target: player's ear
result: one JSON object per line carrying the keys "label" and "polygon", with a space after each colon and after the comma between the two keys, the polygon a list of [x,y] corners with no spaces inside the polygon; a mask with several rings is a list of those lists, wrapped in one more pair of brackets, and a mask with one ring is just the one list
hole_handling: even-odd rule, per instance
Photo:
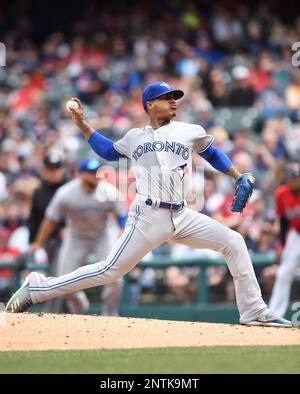
{"label": "player's ear", "polygon": [[151,101],[147,101],[145,111],[146,109],[147,114],[152,108],[153,104]]}

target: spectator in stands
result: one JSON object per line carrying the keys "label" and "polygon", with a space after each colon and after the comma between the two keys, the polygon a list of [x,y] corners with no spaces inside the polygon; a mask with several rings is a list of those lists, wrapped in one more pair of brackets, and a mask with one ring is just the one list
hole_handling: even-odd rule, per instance
{"label": "spectator in stands", "polygon": [[205,180],[204,185],[204,206],[201,212],[209,216],[213,216],[214,212],[218,210],[224,201],[224,195],[221,193],[217,191],[217,186],[216,181],[217,180],[212,177],[210,178]]}
{"label": "spectator in stands", "polygon": [[264,188],[267,189],[270,187],[270,183],[274,182],[276,187],[279,184],[282,178],[284,163],[286,156],[286,150],[283,142],[276,133],[275,130],[270,127],[266,126],[262,133],[262,142],[256,146],[256,165],[259,172],[259,178],[264,184]]}
{"label": "spectator in stands", "polygon": [[217,68],[211,68],[203,77],[203,83],[207,91],[208,98],[213,105],[213,106],[218,107],[228,106],[228,91],[225,84],[223,72]]}
{"label": "spectator in stands", "polygon": [[203,58],[208,64],[210,66],[218,65],[218,64],[222,63],[225,59],[225,54],[213,48],[212,42],[207,32],[203,30],[198,33],[196,43],[196,54],[199,58]]}
{"label": "spectator in stands", "polygon": [[292,80],[290,84],[286,87],[285,93],[285,97],[287,104],[288,108],[291,110],[293,119],[300,121],[300,115],[299,117],[300,112],[300,73],[299,69],[295,68],[294,72],[292,74]]}
{"label": "spectator in stands", "polygon": [[254,189],[253,193],[250,199],[252,210],[251,223],[250,227],[247,232],[252,242],[259,242],[260,234],[262,230],[262,227],[267,217],[267,202],[263,192],[259,189]]}
{"label": "spectator in stands", "polygon": [[253,154],[253,152],[255,148],[255,144],[252,140],[251,132],[250,131],[245,129],[242,129],[235,132],[232,138],[233,140],[233,148],[231,152],[230,151],[231,155],[234,155],[240,152],[245,152],[251,154]]}
{"label": "spectator in stands", "polygon": [[186,267],[182,269],[181,267],[173,266],[166,269],[165,277],[167,289],[169,295],[174,303],[182,302],[185,303],[190,303],[195,301],[195,299],[197,288],[197,284],[195,280],[198,274],[198,269]]}
{"label": "spectator in stands", "polygon": [[[275,257],[275,252],[276,232],[272,224],[266,221],[262,226],[259,238],[256,241],[252,250],[253,253],[257,253],[264,254],[270,257]],[[267,292],[270,296],[270,279],[273,283],[274,277],[274,273],[273,269],[269,266],[258,266],[253,266],[259,283],[264,292]],[[270,276],[272,270],[272,278],[271,280]]]}
{"label": "spectator in stands", "polygon": [[233,68],[232,72],[232,76],[234,80],[234,85],[229,95],[228,100],[228,105],[234,107],[250,107],[254,105],[255,99],[255,93],[250,83],[249,78],[249,74],[250,76],[249,70],[244,66],[240,65]]}
{"label": "spectator in stands", "polygon": [[[252,207],[250,201],[247,205],[244,210],[242,214],[237,214],[231,211],[230,207],[232,202],[232,196],[233,190],[231,190],[225,197],[223,201],[218,210],[214,211],[213,218],[219,221],[230,228],[235,229],[239,226],[245,217],[251,216],[253,212]],[[232,160],[237,169],[243,173],[252,172],[252,168],[253,162],[251,156],[245,152],[241,152],[232,157]]]}

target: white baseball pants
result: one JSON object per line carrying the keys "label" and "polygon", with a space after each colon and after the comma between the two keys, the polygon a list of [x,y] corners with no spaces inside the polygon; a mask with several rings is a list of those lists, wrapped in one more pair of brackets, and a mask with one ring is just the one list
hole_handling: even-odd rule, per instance
{"label": "white baseball pants", "polygon": [[[111,249],[117,237],[113,237],[106,233],[103,234],[102,237],[97,240],[87,240],[75,238],[67,233],[63,241],[59,254],[56,276],[61,276],[69,273],[81,267],[92,253],[99,259],[104,259]],[[83,313],[87,311],[89,307],[89,301],[83,290],[73,293],[69,293],[64,297],[67,303],[68,309],[71,313]],[[109,285],[111,291],[120,293],[119,289],[123,284],[119,282]],[[56,312],[60,311],[60,306],[58,303]],[[106,309],[105,304],[103,309]]]}
{"label": "white baseball pants", "polygon": [[29,290],[33,303],[38,303],[84,289],[107,284],[114,282],[129,272],[147,253],[161,244],[168,241],[181,243],[196,248],[208,248],[222,253],[227,263],[234,280],[237,304],[240,315],[240,320],[244,322],[252,320],[266,313],[268,309],[261,297],[261,293],[245,243],[241,235],[207,216],[185,207],[180,212],[173,212],[167,209],[155,208],[146,205],[141,199],[131,205],[129,213],[127,224],[124,232],[106,259],[97,263],[82,267],[70,273],[56,278],[34,273],[30,275]]}
{"label": "white baseball pants", "polygon": [[284,316],[287,309],[290,297],[290,293],[292,281],[297,268],[300,264],[300,235],[295,229],[291,229],[288,235],[285,246],[282,252],[281,260],[279,268],[276,275],[276,278],[269,304],[270,308],[274,313]]}

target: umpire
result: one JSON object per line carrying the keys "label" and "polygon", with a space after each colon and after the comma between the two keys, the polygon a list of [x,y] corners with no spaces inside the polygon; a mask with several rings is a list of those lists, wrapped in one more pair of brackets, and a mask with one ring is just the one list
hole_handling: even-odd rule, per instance
{"label": "umpire", "polygon": [[[41,223],[44,217],[45,211],[50,201],[57,190],[60,187],[67,182],[63,156],[58,152],[50,152],[43,158],[43,166],[40,175],[42,181],[40,187],[35,191],[33,195],[31,209],[27,224],[30,232],[30,244],[34,241]],[[58,251],[61,245],[60,231],[64,225],[62,221],[54,232],[50,236],[45,245],[45,249],[47,253],[50,267],[50,275],[54,274],[56,271],[56,266]]]}

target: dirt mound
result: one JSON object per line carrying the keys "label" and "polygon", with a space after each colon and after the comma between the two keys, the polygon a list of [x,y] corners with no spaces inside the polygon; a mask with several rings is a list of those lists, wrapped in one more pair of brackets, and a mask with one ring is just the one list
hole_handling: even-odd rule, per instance
{"label": "dirt mound", "polygon": [[6,314],[2,313],[0,329],[0,351],[23,350],[70,349],[98,349],[159,347],[190,346],[267,345],[285,345],[300,344],[300,330],[296,328],[289,329],[281,328],[255,327],[247,327],[239,325],[191,322],[184,322],[148,319],[107,317],[79,315],[63,315],[38,313]]}

